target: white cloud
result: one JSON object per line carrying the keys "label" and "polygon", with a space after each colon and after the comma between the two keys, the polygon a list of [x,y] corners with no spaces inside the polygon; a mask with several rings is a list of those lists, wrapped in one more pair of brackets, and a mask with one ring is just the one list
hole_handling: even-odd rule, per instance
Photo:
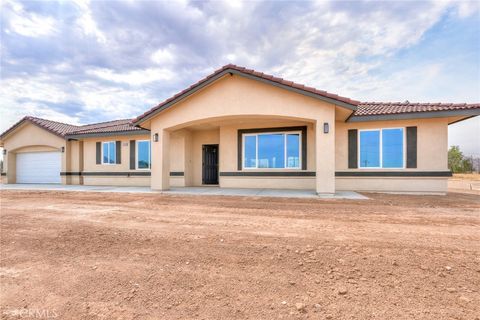
{"label": "white cloud", "polygon": [[90,0],[72,0],[77,6],[80,11],[80,15],[76,20],[76,25],[78,28],[79,32],[84,34],[88,36],[93,36],[99,43],[104,44],[107,42],[107,38],[104,34],[98,27],[94,19],[93,18],[92,13],[90,9]]}
{"label": "white cloud", "polygon": [[52,83],[52,79],[47,74],[42,76],[32,77],[19,77],[2,80],[2,84],[0,87],[0,95],[8,98],[14,101],[23,101],[27,100],[36,101],[48,101],[54,103],[60,103],[66,101],[68,97],[68,95],[62,87]]}
{"label": "white cloud", "polygon": [[[361,100],[453,100],[457,97],[475,100],[471,83],[461,86],[463,75],[448,71],[449,62],[424,60],[419,66],[390,66],[393,57],[402,51],[421,43],[428,31],[451,10],[455,19],[470,16],[478,11],[478,2],[367,2],[321,1],[315,4],[307,2],[161,2],[109,2],[76,0],[74,6],[69,2],[62,2],[60,11],[54,2],[37,3],[34,7],[42,7],[42,11],[19,14],[27,5],[9,1],[10,8],[5,20],[10,32],[5,31],[5,54],[2,58],[4,73],[0,94],[9,99],[0,105],[2,116],[7,113],[10,120],[40,110],[46,115],[50,104],[65,105],[65,110],[50,108],[54,117],[61,117],[60,112],[82,121],[98,121],[135,116],[227,63],[233,63],[273,74],[291,80]],[[47,35],[60,35],[53,41],[47,37],[43,43],[15,35],[22,32],[26,34]],[[53,20],[40,27],[39,31],[32,30],[39,19],[48,18],[44,12],[49,12]],[[450,84],[450,90],[436,87],[439,83]],[[30,22],[15,22],[18,16]],[[74,101],[76,106],[70,107],[68,101]],[[386,69],[392,72],[377,72]]]}
{"label": "white cloud", "polygon": [[480,10],[480,2],[476,0],[472,0],[468,1],[469,0],[465,0],[461,1],[457,1],[457,11],[458,15],[462,18],[465,18],[470,16],[474,14],[479,14]]}
{"label": "white cloud", "polygon": [[8,32],[12,31],[23,36],[30,37],[48,36],[56,32],[56,23],[55,19],[49,16],[45,16],[25,11],[22,5],[8,0],[3,7],[3,9],[8,11],[7,15],[9,16],[9,29],[5,30]]}
{"label": "white cloud", "polygon": [[2,114],[0,126],[0,133],[2,132],[25,116],[33,116],[70,124],[80,124],[79,118],[74,115],[68,115],[62,112],[56,111],[49,106],[41,102],[24,102],[20,104],[16,101],[12,99],[4,97],[0,97],[0,104],[4,106],[9,106],[9,108],[2,111]]}
{"label": "white cloud", "polygon": [[175,53],[176,49],[174,45],[171,44],[167,46],[167,47],[156,50],[151,56],[151,60],[155,63],[161,65],[170,65],[176,62],[176,60]]}
{"label": "white cloud", "polygon": [[139,88],[131,90],[108,86],[99,86],[96,82],[90,81],[86,81],[72,84],[78,94],[76,98],[78,102],[85,106],[83,111],[86,115],[94,113],[103,119],[114,119],[133,118],[148,108],[159,102],[148,90]]}
{"label": "white cloud", "polygon": [[135,70],[123,73],[116,72],[112,70],[103,68],[88,70],[87,74],[93,75],[101,79],[119,83],[123,83],[134,86],[138,86],[147,84],[152,82],[159,81],[167,81],[172,80],[175,74],[170,70],[166,68],[150,68],[142,70]]}

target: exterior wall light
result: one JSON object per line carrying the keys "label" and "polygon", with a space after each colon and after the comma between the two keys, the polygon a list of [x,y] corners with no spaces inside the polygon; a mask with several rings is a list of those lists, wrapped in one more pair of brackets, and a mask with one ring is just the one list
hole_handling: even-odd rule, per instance
{"label": "exterior wall light", "polygon": [[325,134],[329,133],[329,123],[325,122],[323,125],[323,130]]}
{"label": "exterior wall light", "polygon": [[3,149],[3,153],[2,151],[3,155],[5,155],[7,154],[7,150],[5,149]]}
{"label": "exterior wall light", "polygon": [[64,153],[65,152],[65,148],[63,145],[61,148],[61,152]]}
{"label": "exterior wall light", "polygon": [[158,132],[157,134],[156,132],[153,136],[153,140],[154,142],[158,142],[159,138]]}

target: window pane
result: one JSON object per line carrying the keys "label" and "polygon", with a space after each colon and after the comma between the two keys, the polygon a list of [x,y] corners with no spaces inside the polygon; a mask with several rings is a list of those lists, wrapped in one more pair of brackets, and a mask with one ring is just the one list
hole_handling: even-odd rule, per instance
{"label": "window pane", "polygon": [[360,167],[380,167],[380,131],[360,131]]}
{"label": "window pane", "polygon": [[403,167],[403,129],[399,128],[400,129],[382,129],[382,160],[384,168],[399,168]]}
{"label": "window pane", "polygon": [[244,167],[247,168],[255,168],[256,166],[256,136],[244,136]]}
{"label": "window pane", "polygon": [[284,134],[263,134],[258,136],[258,168],[285,168],[284,159],[284,154],[285,150],[284,145]]}
{"label": "window pane", "polygon": [[108,157],[109,151],[109,147],[108,149],[109,144],[108,143],[104,143],[102,144],[103,152],[103,163],[109,163],[109,159]]}
{"label": "window pane", "polygon": [[115,148],[115,142],[110,142],[109,145],[109,162],[110,164],[114,164],[115,162],[116,151]]}
{"label": "window pane", "polygon": [[137,156],[137,165],[138,169],[148,169],[150,166],[150,142],[148,141],[139,141],[137,145],[138,149]]}
{"label": "window pane", "polygon": [[288,134],[287,137],[287,167],[292,168],[299,168],[300,166],[300,135],[298,134]]}

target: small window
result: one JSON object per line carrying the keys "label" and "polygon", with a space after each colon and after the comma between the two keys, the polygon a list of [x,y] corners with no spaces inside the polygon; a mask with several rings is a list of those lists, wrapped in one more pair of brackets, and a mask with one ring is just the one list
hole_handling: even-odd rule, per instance
{"label": "small window", "polygon": [[399,128],[393,129],[382,129],[382,156],[383,168],[403,168],[403,129]]}
{"label": "small window", "polygon": [[258,143],[258,151],[257,156],[258,164],[258,168],[285,168],[284,156],[285,157],[285,134],[260,134],[257,139]]}
{"label": "small window", "polygon": [[360,131],[360,167],[369,168],[377,168],[381,167],[380,164],[380,130],[373,130],[369,131]]}
{"label": "small window", "polygon": [[136,163],[137,169],[150,169],[151,164],[151,160],[150,141],[148,140],[140,140],[136,142],[137,144],[137,149],[136,147],[137,152]]}
{"label": "small window", "polygon": [[286,160],[286,166],[289,168],[300,168],[300,134],[296,133],[297,134],[287,134],[287,146],[286,153],[287,151]]}
{"label": "small window", "polygon": [[249,136],[244,136],[244,168],[256,168],[257,166],[256,153],[256,138],[258,138],[254,135],[247,135]]}
{"label": "small window", "polygon": [[359,136],[359,168],[404,168],[404,132],[403,128],[392,128],[388,129],[361,130]]}
{"label": "small window", "polygon": [[115,164],[116,162],[116,145],[115,141],[112,141],[108,142],[103,142],[102,145],[102,164]]}
{"label": "small window", "polygon": [[247,134],[243,135],[243,168],[248,169],[256,169],[260,168],[264,169],[300,169],[301,158],[300,157],[300,144],[301,134],[297,132],[287,133],[280,132],[278,133],[269,133]]}

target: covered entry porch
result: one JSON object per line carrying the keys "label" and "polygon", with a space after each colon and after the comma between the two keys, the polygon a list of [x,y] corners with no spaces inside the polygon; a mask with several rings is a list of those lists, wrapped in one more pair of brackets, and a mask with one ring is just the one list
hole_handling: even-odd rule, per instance
{"label": "covered entry porch", "polygon": [[[243,117],[208,119],[163,130],[159,133],[152,131],[153,138],[152,147],[152,189],[165,191],[172,188],[214,186],[222,188],[305,190],[315,193],[327,193],[331,194],[335,193],[334,160],[334,123],[330,122],[279,117]],[[159,162],[155,157],[162,158],[162,170],[155,164]]]}

